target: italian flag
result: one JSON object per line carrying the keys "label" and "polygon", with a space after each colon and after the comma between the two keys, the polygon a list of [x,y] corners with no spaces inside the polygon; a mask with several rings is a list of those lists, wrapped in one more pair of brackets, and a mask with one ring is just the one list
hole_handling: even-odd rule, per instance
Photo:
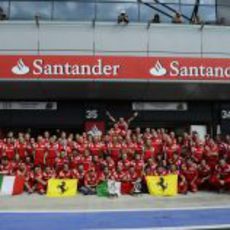
{"label": "italian flag", "polygon": [[121,194],[121,182],[111,181],[113,180],[110,180],[103,182],[98,185],[96,189],[97,195],[101,197],[107,197],[111,195],[113,195],[120,196]]}
{"label": "italian flag", "polygon": [[24,177],[20,176],[8,176],[0,175],[0,195],[17,195],[23,193],[24,187]]}

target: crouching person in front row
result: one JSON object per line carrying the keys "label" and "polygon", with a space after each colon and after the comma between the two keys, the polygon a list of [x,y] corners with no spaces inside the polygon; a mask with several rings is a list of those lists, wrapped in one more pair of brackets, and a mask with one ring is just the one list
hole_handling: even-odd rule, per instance
{"label": "crouching person in front row", "polygon": [[92,195],[96,194],[96,188],[98,184],[98,180],[97,175],[94,169],[92,169],[94,168],[90,169],[88,173],[85,175],[84,180],[84,185],[80,188],[80,192],[81,192],[85,195]]}

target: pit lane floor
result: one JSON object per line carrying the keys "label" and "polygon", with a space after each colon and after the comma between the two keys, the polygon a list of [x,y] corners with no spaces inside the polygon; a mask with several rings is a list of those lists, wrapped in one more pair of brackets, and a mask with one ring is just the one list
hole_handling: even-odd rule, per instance
{"label": "pit lane floor", "polygon": [[197,193],[190,193],[186,195],[180,195],[173,197],[153,197],[147,194],[140,195],[136,197],[126,195],[118,198],[105,198],[94,196],[84,196],[80,194],[74,197],[66,198],[49,198],[44,195],[40,195],[34,194],[31,195],[25,194],[17,196],[0,196],[0,211],[6,212],[7,211],[76,211],[104,210],[118,210],[125,209],[132,210],[165,209],[195,208],[212,207],[230,207],[230,194],[228,193],[220,194],[212,192],[199,192]]}
{"label": "pit lane floor", "polygon": [[45,229],[54,230],[101,229],[142,229],[146,230],[153,229],[164,229],[168,230],[177,229],[230,229],[230,194],[221,194],[205,192],[200,192],[195,194],[181,195],[174,197],[152,197],[149,195],[144,195],[136,197],[124,196],[116,199],[102,198],[95,196],[86,196],[81,195],[71,198],[49,198],[45,196],[24,194],[24,195],[12,197],[0,197],[0,230],[32,230],[38,230]]}

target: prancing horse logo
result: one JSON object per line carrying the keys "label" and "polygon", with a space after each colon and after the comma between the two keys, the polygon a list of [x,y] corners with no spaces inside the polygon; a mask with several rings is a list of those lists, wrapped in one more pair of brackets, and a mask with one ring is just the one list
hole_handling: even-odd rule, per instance
{"label": "prancing horse logo", "polygon": [[164,177],[160,177],[159,179],[159,183],[158,181],[157,185],[160,186],[163,192],[168,188],[168,185],[165,181]]}
{"label": "prancing horse logo", "polygon": [[66,183],[67,182],[64,181],[60,182],[60,183],[57,187],[60,191],[61,194],[64,194],[68,189],[67,185],[66,187]]}

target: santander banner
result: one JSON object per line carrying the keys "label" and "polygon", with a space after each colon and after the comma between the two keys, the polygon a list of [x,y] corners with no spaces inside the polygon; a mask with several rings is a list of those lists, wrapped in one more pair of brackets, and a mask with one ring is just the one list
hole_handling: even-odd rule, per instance
{"label": "santander banner", "polygon": [[84,79],[121,80],[179,80],[189,80],[222,81],[230,81],[230,59],[189,58],[165,57],[138,57],[116,56],[0,56],[0,79],[40,79],[44,80],[53,79],[63,79],[61,80],[69,79],[80,80]]}

